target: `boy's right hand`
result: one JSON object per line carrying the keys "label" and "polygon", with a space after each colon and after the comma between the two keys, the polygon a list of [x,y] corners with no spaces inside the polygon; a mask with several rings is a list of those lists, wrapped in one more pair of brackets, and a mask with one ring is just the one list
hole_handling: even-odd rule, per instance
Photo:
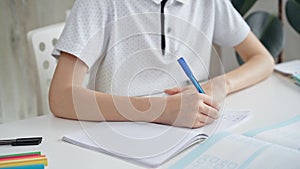
{"label": "boy's right hand", "polygon": [[166,123],[175,126],[193,128],[198,128],[210,123],[217,119],[219,115],[218,110],[219,112],[219,107],[217,103],[210,96],[203,94],[198,93],[196,90],[183,90],[175,94],[167,97],[167,103],[165,111],[162,117],[162,123]]}

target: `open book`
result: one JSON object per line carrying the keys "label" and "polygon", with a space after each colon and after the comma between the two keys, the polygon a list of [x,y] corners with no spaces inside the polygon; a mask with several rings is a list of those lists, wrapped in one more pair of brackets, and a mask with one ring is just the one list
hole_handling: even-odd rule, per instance
{"label": "open book", "polygon": [[300,116],[297,116],[287,121],[248,132],[243,135],[239,135],[226,132],[222,132],[215,135],[202,144],[197,145],[192,151],[176,163],[169,168],[172,169],[196,169],[203,168],[207,169],[216,168],[273,168],[300,169]]}
{"label": "open book", "polygon": [[225,111],[219,119],[211,124],[201,128],[195,129],[189,129],[151,123],[131,122],[106,122],[96,123],[94,126],[84,127],[79,131],[63,136],[62,140],[92,150],[101,152],[138,164],[149,167],[157,167],[180,152],[194,144],[202,141],[206,139],[214,133],[223,130],[231,128],[245,121],[249,116],[249,111],[243,110],[236,110],[234,111]]}

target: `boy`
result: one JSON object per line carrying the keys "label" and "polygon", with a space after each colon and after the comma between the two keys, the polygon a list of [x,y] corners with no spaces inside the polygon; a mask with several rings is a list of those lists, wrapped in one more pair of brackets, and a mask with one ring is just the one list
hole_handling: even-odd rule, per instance
{"label": "boy", "polygon": [[[274,62],[272,57],[251,31],[243,19],[236,11],[229,0],[143,0],[136,1],[129,0],[77,0],[54,52],[53,55],[60,58],[53,78],[50,90],[50,108],[54,115],[64,118],[94,121],[138,121],[153,122],[183,127],[197,128],[212,122],[218,118],[219,105],[212,95],[211,82],[222,87],[225,95],[241,90],[262,80],[272,73]],[[191,66],[198,80],[207,79],[212,43],[224,46],[232,46],[241,56],[245,62],[242,66],[225,74],[224,76],[213,79],[203,85],[206,94],[200,94],[191,86],[187,86],[186,77],[176,62],[178,56],[183,56]],[[144,95],[149,95],[157,91],[165,91],[168,97],[137,97]],[[90,74],[88,89],[83,87],[83,80],[88,70]]]}

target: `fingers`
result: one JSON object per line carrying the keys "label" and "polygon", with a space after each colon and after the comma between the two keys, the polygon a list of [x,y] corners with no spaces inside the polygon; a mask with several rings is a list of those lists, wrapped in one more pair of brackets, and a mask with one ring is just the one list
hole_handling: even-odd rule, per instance
{"label": "fingers", "polygon": [[199,106],[198,113],[200,113],[206,115],[211,118],[216,119],[220,116],[219,115],[218,109],[214,109],[216,108],[209,106],[211,105],[202,104]]}
{"label": "fingers", "polygon": [[204,114],[198,114],[197,121],[202,122],[200,123],[208,124],[212,123],[215,119],[208,116]]}
{"label": "fingers", "polygon": [[[171,121],[172,125],[191,128],[199,128],[211,123],[219,117],[219,106],[217,102],[213,100],[213,98],[209,96],[204,94],[200,94],[196,91],[190,90],[186,90],[182,88],[172,88],[174,89],[169,89],[165,91],[168,94],[173,94],[177,92],[181,92],[181,94],[172,96],[172,98],[174,98],[178,99],[181,106],[177,107],[180,109],[176,109],[175,112],[179,112],[180,113],[176,115],[174,123],[172,122]],[[177,104],[178,106],[178,101]]]}
{"label": "fingers", "polygon": [[214,101],[211,97],[202,94],[202,95],[198,96],[200,97],[200,101],[197,115],[195,120],[196,120],[193,126],[193,128],[197,128],[205,126],[206,124],[210,124],[211,123],[219,117],[219,107],[218,103]]}
{"label": "fingers", "polygon": [[210,96],[204,94],[200,94],[202,95],[200,96],[205,104],[210,106],[217,110],[221,109],[220,108],[218,103]]}
{"label": "fingers", "polygon": [[197,118],[196,118],[194,123],[192,127],[193,128],[197,128],[202,127],[213,122],[214,122],[215,119],[212,118],[204,114],[198,113]]}

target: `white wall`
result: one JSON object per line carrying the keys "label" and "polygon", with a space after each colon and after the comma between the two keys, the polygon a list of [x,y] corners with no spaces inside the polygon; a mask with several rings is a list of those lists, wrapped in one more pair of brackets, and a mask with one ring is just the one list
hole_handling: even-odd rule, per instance
{"label": "white wall", "polygon": [[[284,28],[286,36],[286,43],[284,51],[283,61],[287,61],[295,59],[300,59],[300,35],[291,27],[287,21],[285,14],[285,10],[284,13],[283,17],[284,21]],[[234,50],[231,48],[222,48],[222,52],[221,53],[224,67],[225,71],[228,71],[233,69],[237,67],[238,65],[235,55]],[[261,0],[263,1],[258,1],[253,7],[247,14],[248,14],[254,11],[261,10],[266,11],[273,14],[277,14],[278,8],[278,1],[276,0]],[[284,0],[284,6],[286,1]]]}

